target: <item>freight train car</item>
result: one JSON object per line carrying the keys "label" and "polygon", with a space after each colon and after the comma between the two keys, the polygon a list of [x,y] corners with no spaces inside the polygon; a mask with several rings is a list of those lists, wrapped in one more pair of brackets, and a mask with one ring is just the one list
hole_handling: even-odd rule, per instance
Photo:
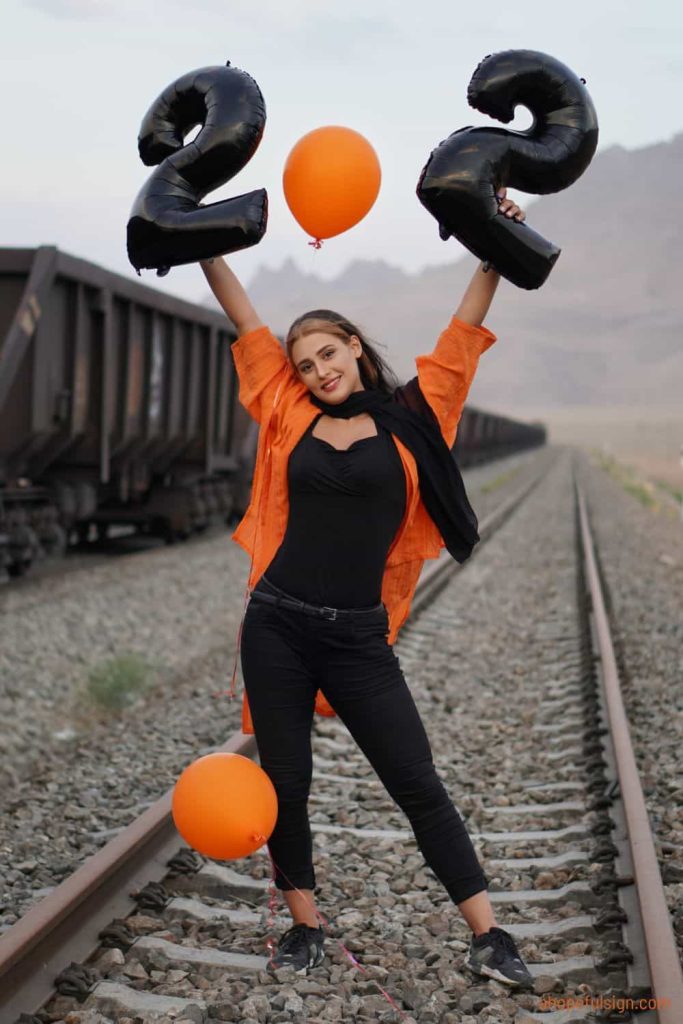
{"label": "freight train car", "polygon": [[[121,524],[173,541],[243,513],[249,497],[259,427],[238,402],[238,385],[230,347],[235,336],[223,314],[176,298],[49,247],[34,249],[0,249],[0,572],[22,575],[35,560],[63,554],[70,542],[107,535],[112,526]],[[466,408],[454,451],[464,466],[544,441],[543,428],[518,423]]]}
{"label": "freight train car", "polygon": [[455,457],[460,467],[468,467],[507,456],[515,452],[545,444],[546,440],[546,427],[541,423],[526,423],[483,411],[467,404],[463,411],[453,451]]}
{"label": "freight train car", "polygon": [[22,574],[34,559],[63,552],[68,542],[97,533],[102,538],[113,524],[131,524],[143,532],[163,535],[169,540],[183,538],[217,518],[227,519],[241,490],[242,446],[250,440],[252,420],[237,401],[237,382],[229,345],[235,339],[223,314],[172,297],[50,247],[0,250],[0,566],[12,575]]}

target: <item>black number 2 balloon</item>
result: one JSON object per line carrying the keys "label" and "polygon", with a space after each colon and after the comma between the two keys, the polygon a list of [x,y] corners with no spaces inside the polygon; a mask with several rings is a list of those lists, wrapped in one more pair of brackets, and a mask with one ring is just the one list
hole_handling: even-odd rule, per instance
{"label": "black number 2 balloon", "polygon": [[549,55],[531,50],[510,50],[487,56],[477,68],[469,84],[467,96],[470,106],[506,124],[512,120],[518,103],[530,109],[535,121],[527,131],[519,132],[493,127],[467,127],[455,132],[432,152],[417,185],[417,196],[438,222],[443,240],[453,236],[512,283],[528,290],[540,287],[547,278],[561,250],[523,223],[497,214],[496,189],[509,186],[528,193],[545,194],[561,191],[578,179],[590,163],[597,147],[598,133],[597,116],[583,79],[578,78],[568,67]]}
{"label": "black number 2 balloon", "polygon": [[[151,106],[143,120],[138,138],[139,155],[146,166],[160,165],[143,186],[133,204],[127,227],[128,256],[135,269],[155,267],[160,276],[175,266],[243,249],[258,243],[265,231],[267,220],[267,194],[265,188],[202,207],[202,198],[234,177],[252,159],[262,137],[266,117],[264,99],[256,82],[245,72],[229,65],[224,66],[213,66],[189,72],[167,87]],[[196,138],[185,146],[184,137],[198,124],[203,125]]]}

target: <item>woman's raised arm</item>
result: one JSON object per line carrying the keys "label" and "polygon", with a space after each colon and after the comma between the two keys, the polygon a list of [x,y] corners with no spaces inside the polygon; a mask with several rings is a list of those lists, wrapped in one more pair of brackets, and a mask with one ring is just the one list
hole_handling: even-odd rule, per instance
{"label": "woman's raised arm", "polygon": [[[487,314],[500,279],[500,275],[492,268],[485,270],[481,262],[467,288],[455,315],[460,320],[474,326],[481,326]],[[498,193],[499,202],[498,215],[503,215],[522,222],[526,216],[523,210],[512,201],[506,199],[506,188],[501,188]]]}
{"label": "woman's raised arm", "polygon": [[471,280],[455,313],[456,317],[464,322],[477,327],[481,326],[487,314],[501,276],[492,268],[486,271],[484,269],[484,264],[480,263]]}
{"label": "woman's raised arm", "polygon": [[221,256],[211,260],[199,261],[202,269],[214,295],[228,317],[233,323],[239,336],[262,326],[262,322],[251,303],[242,285]]}

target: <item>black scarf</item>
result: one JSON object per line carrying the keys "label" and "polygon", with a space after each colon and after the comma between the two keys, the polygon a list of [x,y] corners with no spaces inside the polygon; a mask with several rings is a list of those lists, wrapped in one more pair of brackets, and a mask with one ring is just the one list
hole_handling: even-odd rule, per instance
{"label": "black scarf", "polygon": [[374,388],[351,393],[342,403],[330,404],[310,393],[309,397],[313,403],[327,415],[337,418],[348,418],[368,411],[375,422],[396,435],[411,452],[417,463],[420,493],[427,511],[437,527],[448,551],[457,562],[465,562],[479,539],[476,516],[469,503],[460,472],[436,423],[430,423],[418,413],[398,403],[388,394]]}

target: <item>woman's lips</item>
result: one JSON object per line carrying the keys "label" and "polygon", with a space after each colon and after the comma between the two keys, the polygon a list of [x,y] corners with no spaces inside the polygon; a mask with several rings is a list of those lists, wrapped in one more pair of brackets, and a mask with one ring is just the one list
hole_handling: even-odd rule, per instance
{"label": "woman's lips", "polygon": [[341,378],[339,377],[328,386],[322,386],[322,389],[328,392],[334,390],[338,384]]}

